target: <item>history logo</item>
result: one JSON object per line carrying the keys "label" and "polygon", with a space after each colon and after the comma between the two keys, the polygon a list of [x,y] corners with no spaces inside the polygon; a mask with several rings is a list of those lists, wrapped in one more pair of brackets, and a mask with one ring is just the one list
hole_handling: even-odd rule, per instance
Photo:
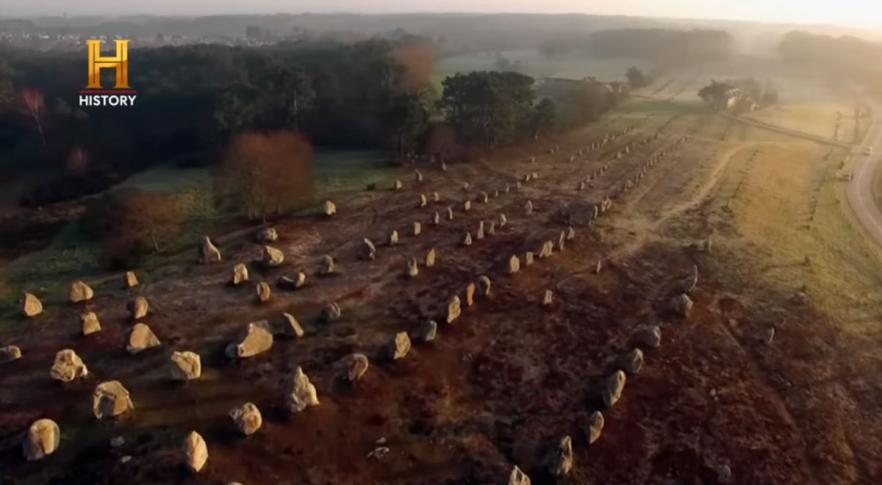
{"label": "history logo", "polygon": [[[116,48],[115,54],[111,56],[101,54],[102,41],[97,39],[91,39],[87,41],[88,53],[88,83],[85,89],[80,91],[79,100],[79,107],[125,107],[134,105],[137,95],[137,91],[133,90],[129,84],[128,40],[115,40]],[[110,89],[105,89],[102,85],[101,74],[102,70],[113,70],[115,74],[115,85]]]}

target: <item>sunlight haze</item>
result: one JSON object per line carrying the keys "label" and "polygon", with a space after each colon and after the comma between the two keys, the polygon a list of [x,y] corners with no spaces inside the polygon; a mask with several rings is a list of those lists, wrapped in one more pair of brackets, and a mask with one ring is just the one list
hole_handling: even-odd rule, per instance
{"label": "sunlight haze", "polygon": [[114,15],[137,14],[210,15],[214,14],[336,12],[375,13],[438,12],[574,13],[652,17],[725,19],[788,23],[837,24],[868,27],[882,26],[882,4],[865,0],[843,0],[835,2],[824,0],[789,0],[783,1],[745,0],[738,2],[715,0],[679,0],[663,1],[652,0],[588,1],[566,0],[484,0],[480,1],[454,0],[435,2],[400,0],[383,0],[371,2],[351,0],[302,0],[298,1],[260,0],[245,2],[238,0],[194,0],[183,2],[168,0],[157,0],[150,2],[112,2],[105,0],[86,0],[75,2],[56,0],[6,0],[0,16],[73,15]]}

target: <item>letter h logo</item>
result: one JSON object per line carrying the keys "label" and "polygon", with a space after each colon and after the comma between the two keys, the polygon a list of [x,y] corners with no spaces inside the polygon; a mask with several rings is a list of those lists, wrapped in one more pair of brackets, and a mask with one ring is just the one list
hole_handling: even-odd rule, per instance
{"label": "letter h logo", "polygon": [[101,56],[101,46],[102,40],[95,40],[87,40],[89,69],[88,67],[88,82],[87,89],[102,89],[100,73],[102,69],[115,69],[116,79],[116,83],[113,89],[129,89],[128,78],[128,40],[116,40],[116,53],[112,56]]}

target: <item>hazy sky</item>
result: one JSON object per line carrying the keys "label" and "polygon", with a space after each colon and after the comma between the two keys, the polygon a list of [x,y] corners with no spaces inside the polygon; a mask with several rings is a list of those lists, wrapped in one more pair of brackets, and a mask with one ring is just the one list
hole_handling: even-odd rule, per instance
{"label": "hazy sky", "polygon": [[70,15],[107,14],[111,15],[136,13],[200,15],[232,13],[271,13],[334,12],[383,13],[396,12],[517,12],[618,14],[639,16],[753,20],[777,22],[840,24],[862,26],[882,26],[882,1],[878,0],[431,0],[201,0],[0,0],[0,16],[31,15],[59,15],[66,12]]}

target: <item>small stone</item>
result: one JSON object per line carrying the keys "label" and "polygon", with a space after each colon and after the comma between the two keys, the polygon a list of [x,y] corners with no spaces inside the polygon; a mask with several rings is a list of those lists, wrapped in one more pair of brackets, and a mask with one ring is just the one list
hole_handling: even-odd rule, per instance
{"label": "small stone", "polygon": [[626,376],[624,372],[619,369],[606,379],[602,392],[602,399],[606,407],[609,408],[613,407],[621,398],[626,382]]}
{"label": "small stone", "polygon": [[531,485],[531,480],[519,467],[515,465],[512,470],[509,476],[508,485]]}
{"label": "small stone", "polygon": [[543,259],[548,258],[552,256],[554,252],[554,245],[552,241],[546,241],[540,249],[539,255],[539,259]]}
{"label": "small stone", "polygon": [[683,293],[683,294],[673,298],[670,303],[670,307],[673,312],[682,317],[688,317],[689,314],[693,305],[692,301],[687,294]]}
{"label": "small stone", "polygon": [[92,394],[92,409],[94,416],[98,419],[105,419],[119,416],[135,408],[134,407],[129,391],[118,381],[106,381],[97,385]]}
{"label": "small stone", "polygon": [[122,436],[117,436],[110,439],[109,443],[112,448],[118,448],[122,447],[125,443],[126,442],[124,437]]}
{"label": "small stone", "polygon": [[201,471],[209,457],[206,443],[201,435],[195,431],[191,431],[184,440],[182,448],[184,463],[191,472],[197,473]]}
{"label": "small stone", "polygon": [[229,415],[238,431],[245,436],[250,436],[259,430],[262,425],[262,416],[258,407],[254,403],[248,402],[229,411]]}
{"label": "small stone", "polygon": [[476,290],[476,285],[473,283],[469,283],[466,287],[465,293],[465,297],[466,307],[470,307],[474,305],[474,298]]}
{"label": "small stone", "polygon": [[0,364],[12,362],[17,360],[21,358],[22,354],[21,349],[16,345],[8,345],[0,348]]}
{"label": "small stone", "polygon": [[233,271],[232,284],[235,286],[241,285],[240,284],[249,280],[249,273],[246,265],[241,263],[234,266]]}
{"label": "small stone", "polygon": [[570,241],[575,239],[575,231],[573,227],[569,226],[566,231],[566,240]]}
{"label": "small stone", "polygon": [[73,303],[78,303],[91,300],[94,296],[94,292],[92,288],[83,281],[76,281],[71,285],[69,293],[69,300]]}
{"label": "small stone", "polygon": [[426,255],[424,261],[424,266],[428,268],[434,267],[436,263],[437,254],[435,248],[431,248]]}
{"label": "small stone", "polygon": [[421,223],[416,221],[412,223],[412,235],[416,237],[420,235],[421,233]]}
{"label": "small stone", "polygon": [[476,233],[476,239],[478,240],[482,240],[485,238],[484,221],[480,221],[479,224],[478,229]]}
{"label": "small stone", "polygon": [[354,383],[362,378],[369,368],[369,360],[367,356],[361,353],[354,353],[348,355],[341,360],[339,366],[342,370],[341,374],[343,379],[351,383]]}
{"label": "small stone", "polygon": [[563,477],[568,475],[571,471],[573,467],[573,456],[572,441],[570,436],[565,436],[560,441],[549,457],[549,472],[556,477]]}
{"label": "small stone", "polygon": [[54,420],[44,418],[35,421],[30,425],[22,443],[22,451],[27,461],[36,461],[52,454],[56,451],[60,444],[61,433],[58,425]]}
{"label": "small stone", "polygon": [[56,353],[53,365],[50,370],[50,377],[55,380],[62,382],[71,382],[77,379],[88,375],[88,369],[81,359],[73,349],[64,349]]}
{"label": "small stone", "polygon": [[661,343],[661,328],[657,325],[653,325],[641,329],[635,333],[634,342],[639,345],[646,348],[655,349],[659,347]]}
{"label": "small stone", "polygon": [[388,245],[390,246],[394,246],[398,244],[399,242],[399,236],[397,230],[392,230],[389,236],[388,241]]}
{"label": "small stone", "polygon": [[266,244],[263,248],[260,263],[269,268],[278,267],[284,262],[284,253],[280,250]]}
{"label": "small stone", "polygon": [[458,296],[453,296],[447,305],[446,320],[447,324],[452,324],[461,314],[461,302]]}
{"label": "small stone", "polygon": [[169,370],[172,380],[179,381],[189,381],[201,378],[201,358],[199,354],[189,351],[180,352],[176,350],[170,357],[169,366]]}
{"label": "small stone", "polygon": [[505,214],[501,213],[498,216],[498,225],[500,229],[506,226],[507,220]]}
{"label": "small stone", "polygon": [[431,223],[434,227],[440,225],[441,219],[439,212],[435,211],[432,219]]}
{"label": "small stone", "polygon": [[36,316],[42,313],[43,309],[43,306],[40,300],[34,295],[30,293],[25,293],[24,296],[22,306],[22,311],[25,316],[29,318]]}
{"label": "small stone", "polygon": [[427,197],[423,194],[419,194],[419,199],[418,206],[419,208],[423,208],[427,206],[428,202]]}
{"label": "small stone", "polygon": [[303,287],[306,283],[307,279],[306,274],[302,272],[297,272],[294,277],[284,276],[280,277],[278,281],[278,286],[284,289],[295,290]]}
{"label": "small stone", "polygon": [[454,213],[452,207],[448,206],[446,209],[446,216],[447,220],[451,221],[454,220]]}
{"label": "small stone", "polygon": [[509,260],[508,269],[508,273],[513,275],[520,271],[520,258],[516,255],[512,255]]}
{"label": "small stone", "polygon": [[548,289],[546,289],[543,296],[542,304],[547,307],[552,305],[553,303],[554,295],[552,290]]}
{"label": "small stone", "polygon": [[276,229],[272,227],[267,227],[262,229],[257,233],[256,239],[260,244],[265,244],[278,241],[279,237]]}
{"label": "small stone", "polygon": [[202,241],[200,248],[200,259],[203,264],[210,264],[222,261],[222,257],[219,250],[212,242],[208,236],[205,236]]}
{"label": "small stone", "polygon": [[407,261],[407,274],[410,278],[414,278],[418,276],[419,272],[419,267],[417,259],[414,257],[410,257]]}
{"label": "small stone", "polygon": [[161,343],[149,326],[143,323],[137,323],[132,328],[129,334],[126,349],[129,354],[133,355],[141,352],[141,351],[161,345]]}
{"label": "small stone", "polygon": [[534,262],[534,253],[528,250],[525,254],[525,266],[531,266]]}
{"label": "small stone", "polygon": [[471,202],[470,200],[466,200],[463,204],[463,208],[464,212],[466,212],[470,211],[471,207]]}
{"label": "small stone", "polygon": [[484,274],[483,276],[479,277],[477,286],[479,296],[489,296],[491,291],[492,284],[490,278]]}
{"label": "small stone", "polygon": [[256,287],[256,292],[257,298],[259,303],[265,303],[269,301],[272,294],[272,290],[269,284],[265,282],[259,282]]}
{"label": "small stone", "polygon": [[418,333],[420,342],[428,343],[434,341],[436,337],[437,333],[437,322],[430,320],[424,322],[420,327]]}
{"label": "small stone", "polygon": [[403,188],[403,184],[401,181],[401,180],[396,179],[394,182],[393,186],[393,190],[398,191],[402,189]]}
{"label": "small stone", "polygon": [[331,303],[323,307],[321,314],[321,321],[325,323],[330,323],[339,320],[342,316],[342,311],[340,306],[336,303]]}
{"label": "small stone", "polygon": [[149,303],[147,299],[142,296],[138,296],[129,304],[130,318],[131,320],[136,321],[140,320],[144,318],[148,315],[149,309]]}
{"label": "small stone", "polygon": [[419,170],[415,170],[415,181],[417,182],[421,182],[424,180],[423,175]]}
{"label": "small stone", "polygon": [[82,314],[80,318],[81,320],[82,335],[86,336],[95,333],[100,332],[102,329],[100,322],[96,313],[94,312],[88,312]]}
{"label": "small stone", "polygon": [[472,238],[471,233],[467,231],[464,238],[463,239],[461,245],[467,247],[472,245]]}
{"label": "small stone", "polygon": [[598,260],[595,267],[595,272],[596,274],[600,274],[603,268],[603,261],[602,259],[598,259]]}
{"label": "small stone", "polygon": [[242,330],[238,337],[237,341],[231,343],[226,347],[225,351],[226,357],[240,359],[253,357],[269,350],[273,344],[273,336],[269,328],[268,322],[264,320],[250,323]]}
{"label": "small stone", "polygon": [[532,201],[529,200],[528,199],[524,205],[524,212],[525,216],[528,216],[532,215],[534,209]]}
{"label": "small stone", "polygon": [[411,342],[407,332],[398,332],[395,336],[387,345],[387,355],[392,361],[401,359],[407,356],[411,348]]}
{"label": "small stone", "polygon": [[289,382],[286,393],[286,406],[291,413],[299,413],[305,410],[309,407],[318,406],[319,402],[315,386],[311,383],[307,375],[303,372],[302,368],[298,366],[291,381]]}
{"label": "small stone", "polygon": [[678,287],[681,292],[687,294],[691,293],[697,285],[699,277],[699,271],[697,265],[693,265],[690,273],[679,282]]}
{"label": "small stone", "polygon": [[600,411],[594,411],[588,418],[585,424],[586,432],[585,431],[587,442],[588,440],[589,445],[594,443],[600,438],[605,422],[603,415]]}
{"label": "small stone", "polygon": [[774,326],[770,326],[761,334],[760,338],[763,343],[767,345],[772,345],[776,334],[776,330]]}
{"label": "small stone", "polygon": [[487,226],[486,234],[489,235],[495,235],[496,231],[496,222],[494,221],[488,221]]}
{"label": "small stone", "polygon": [[642,350],[638,348],[634,348],[621,358],[621,366],[627,374],[632,375],[638,374],[640,371],[644,362],[644,356]]}
{"label": "small stone", "polygon": [[433,192],[432,197],[433,202],[440,202],[440,196],[438,192]]}
{"label": "small stone", "polygon": [[329,255],[324,255],[321,259],[319,267],[319,273],[326,276],[334,274],[337,270],[335,261],[333,257]]}
{"label": "small stone", "polygon": [[305,334],[304,330],[298,320],[290,313],[283,313],[282,315],[279,332],[282,335],[286,337],[297,338],[302,338]]}
{"label": "small stone", "polygon": [[325,200],[322,205],[322,212],[325,217],[331,217],[337,213],[337,209],[335,203],[330,200]]}
{"label": "small stone", "polygon": [[483,204],[485,204],[489,203],[489,194],[486,192],[482,191],[478,197],[478,201]]}

